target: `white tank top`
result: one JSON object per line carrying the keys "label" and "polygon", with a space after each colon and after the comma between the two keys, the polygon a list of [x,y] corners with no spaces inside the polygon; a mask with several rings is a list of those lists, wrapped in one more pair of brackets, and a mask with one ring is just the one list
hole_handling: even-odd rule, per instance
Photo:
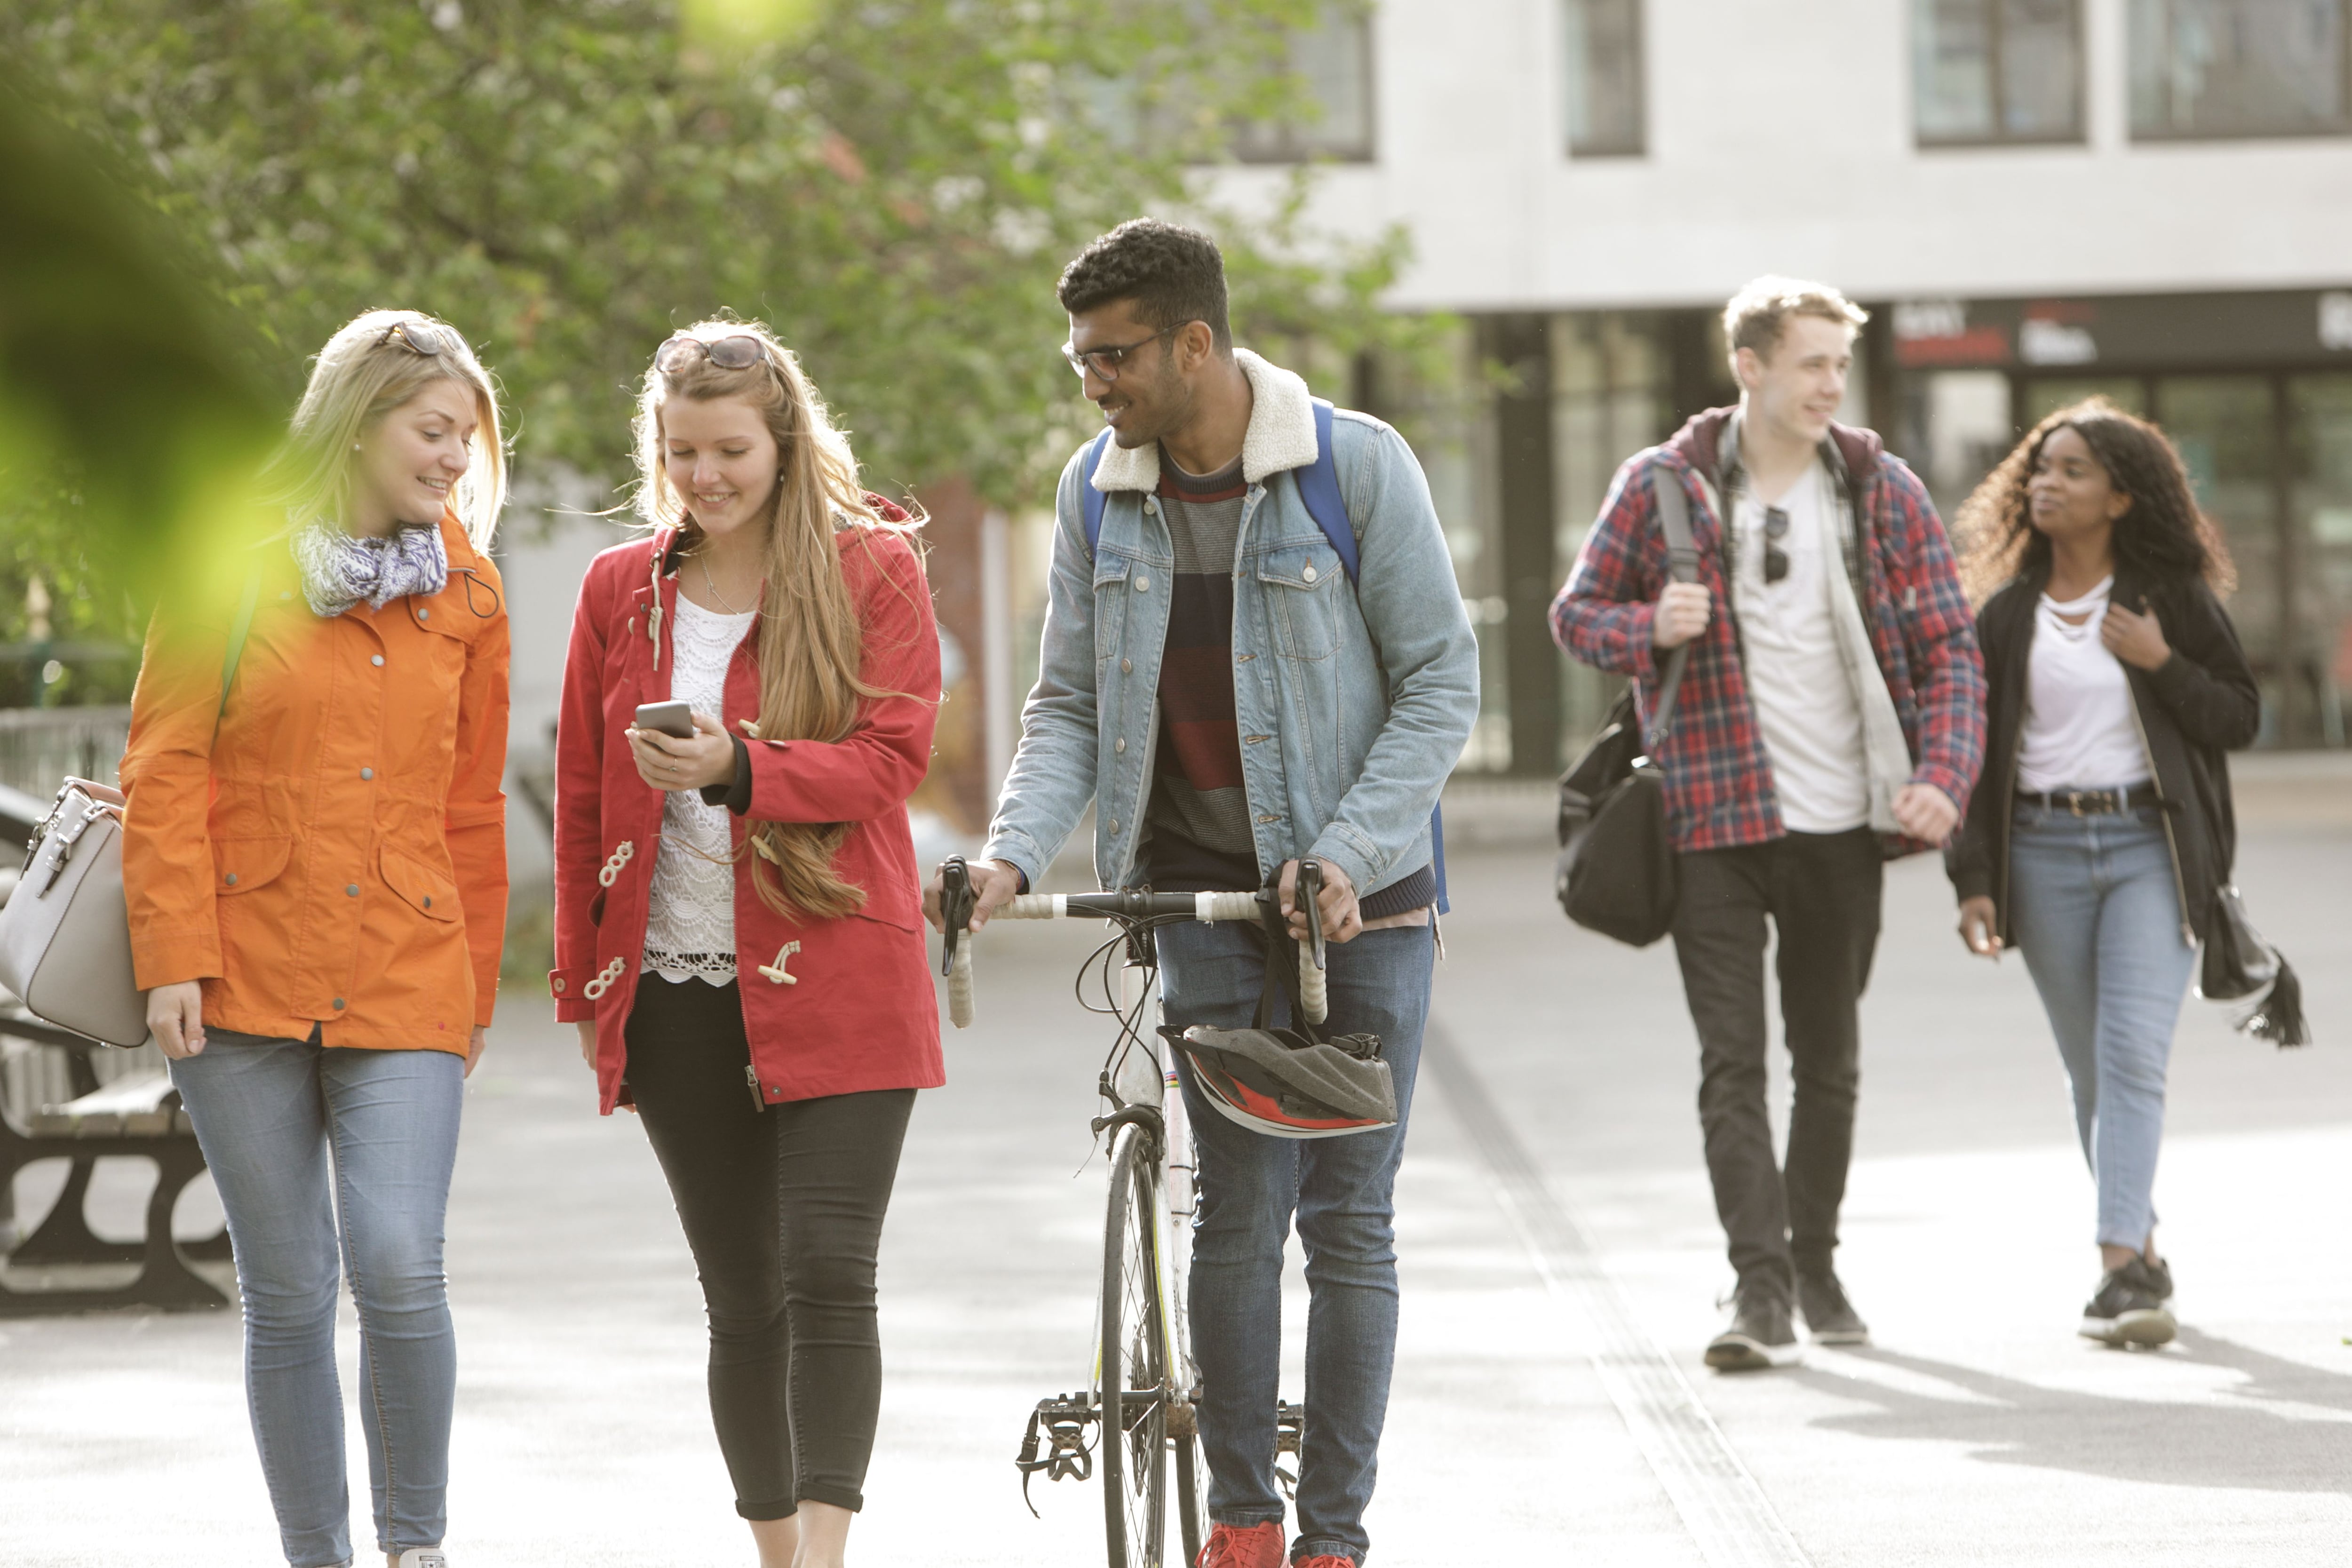
{"label": "white tank top", "polygon": [[[2078,600],[2061,604],[2043,593],[2039,598],[2028,670],[2026,718],[2020,754],[2018,782],[2021,791],[2038,794],[2074,788],[2095,789],[2120,788],[2147,782],[2151,775],[2132,707],[2126,671],[2100,638],[2100,626],[2110,601],[2112,575]],[[2066,617],[2084,616],[2077,626]]]}

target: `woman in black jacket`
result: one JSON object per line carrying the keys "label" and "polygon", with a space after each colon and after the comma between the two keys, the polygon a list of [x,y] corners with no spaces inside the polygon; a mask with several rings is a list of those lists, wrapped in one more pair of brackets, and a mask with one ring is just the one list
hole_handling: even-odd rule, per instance
{"label": "woman in black jacket", "polygon": [[2082,1333],[2112,1344],[2162,1344],[2173,1337],[2170,1272],[2156,1250],[2151,1195],[2162,1122],[2167,1064],[2182,995],[2235,851],[2226,752],[2254,739],[2261,708],[2255,682],[2217,593],[2234,584],[2220,534],[2197,507],[2179,453],[2157,427],[2096,397],[2049,415],[1981,484],[1960,511],[1964,577],[1984,602],[1977,623],[1990,694],[1986,767],[1948,862],[1960,903],[1960,934],[1972,952],[1992,958],[2011,945],[2024,953],[2071,1081],[2079,1134],[2097,1184],[2102,1281],[2083,1316]]}

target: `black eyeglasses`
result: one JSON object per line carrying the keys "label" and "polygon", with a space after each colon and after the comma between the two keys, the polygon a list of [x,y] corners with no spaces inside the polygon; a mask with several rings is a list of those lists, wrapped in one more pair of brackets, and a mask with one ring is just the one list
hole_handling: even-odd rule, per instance
{"label": "black eyeglasses", "polygon": [[1768,584],[1778,584],[1789,575],[1791,562],[1781,543],[1790,530],[1791,517],[1784,509],[1774,506],[1765,508],[1765,531],[1767,542],[1763,560],[1763,576]]}
{"label": "black eyeglasses", "polygon": [[1067,343],[1062,346],[1061,353],[1075,373],[1083,377],[1091,370],[1097,378],[1107,383],[1114,382],[1118,379],[1122,363],[1129,354],[1144,346],[1180,331],[1191,322],[1182,322],[1159,331],[1147,338],[1129,344],[1093,349],[1080,353]]}
{"label": "black eyeglasses", "polygon": [[691,367],[698,353],[717,367],[739,371],[767,360],[766,349],[758,338],[746,334],[733,334],[708,341],[688,334],[677,334],[659,344],[653,358],[656,368],[666,374],[676,374]]}
{"label": "black eyeglasses", "polygon": [[379,348],[396,342],[403,347],[420,355],[433,357],[453,352],[457,346],[452,330],[433,322],[401,321],[390,325],[373,346]]}

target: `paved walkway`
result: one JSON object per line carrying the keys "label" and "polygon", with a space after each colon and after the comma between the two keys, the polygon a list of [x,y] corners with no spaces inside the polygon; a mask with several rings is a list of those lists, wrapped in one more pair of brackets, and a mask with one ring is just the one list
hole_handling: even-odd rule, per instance
{"label": "paved walkway", "polygon": [[[2090,1202],[2053,1051],[2021,965],[1982,966],[1959,952],[1938,869],[1914,860],[1890,873],[1887,935],[1867,1010],[1864,1113],[1842,1265],[1879,1347],[1812,1355],[1804,1370],[1737,1379],[1698,1364],[1727,1279],[1692,1121],[1696,1054],[1668,948],[1635,953],[1566,927],[1548,900],[1548,856],[1529,848],[1462,855],[1437,995],[1441,1026],[1568,1219],[1590,1237],[1634,1321],[1682,1373],[1804,1558],[1816,1564],[2283,1564],[2341,1563],[2352,1529],[2352,1290],[2340,1197],[2352,1153],[2352,935],[2343,920],[2352,830],[2269,827],[2249,839],[2240,870],[2258,914],[2304,971],[2322,1047],[2282,1055],[2228,1033],[2218,1010],[2191,1001],[2179,1036],[2161,1199],[2187,1331],[2164,1354],[2107,1352],[2072,1336],[2093,1273]],[[698,1293],[657,1173],[633,1121],[595,1119],[571,1040],[515,996],[472,1089],[451,1225],[450,1266],[462,1357],[450,1547],[460,1568],[750,1563],[704,1412]],[[1080,1564],[1100,1561],[1098,1490],[1039,1483],[1032,1520],[1009,1462],[1031,1403],[1084,1382],[1101,1189],[1086,1128],[1100,1039],[1070,1002],[1069,973],[1097,933],[1068,925],[1002,928],[983,940],[980,1025],[950,1038],[950,1086],[920,1103],[885,1248],[885,1418],[855,1557],[863,1564]],[[1547,1287],[1486,1125],[1427,1078],[1400,1194],[1406,1314],[1381,1491],[1370,1521],[1379,1563],[1447,1568],[1484,1562],[1695,1565],[1707,1560],[1595,1368],[1589,1295]],[[0,1564],[257,1564],[278,1561],[243,1412],[233,1314],[29,1320],[0,1323]],[[128,1184],[100,1194],[100,1215],[135,1213]]]}

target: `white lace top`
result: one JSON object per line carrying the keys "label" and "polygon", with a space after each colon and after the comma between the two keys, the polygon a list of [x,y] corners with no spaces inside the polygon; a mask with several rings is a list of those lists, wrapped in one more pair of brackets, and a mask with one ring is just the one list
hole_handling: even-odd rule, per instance
{"label": "white lace top", "polygon": [[[725,806],[706,805],[697,790],[668,791],[649,892],[649,912],[641,968],[675,982],[692,976],[717,986],[735,980],[737,968],[732,904],[735,888],[730,815]],[[751,628],[756,612],[729,615],[699,607],[680,592],[672,621],[672,699],[686,701],[695,713],[723,720],[724,679],[733,653]]]}

